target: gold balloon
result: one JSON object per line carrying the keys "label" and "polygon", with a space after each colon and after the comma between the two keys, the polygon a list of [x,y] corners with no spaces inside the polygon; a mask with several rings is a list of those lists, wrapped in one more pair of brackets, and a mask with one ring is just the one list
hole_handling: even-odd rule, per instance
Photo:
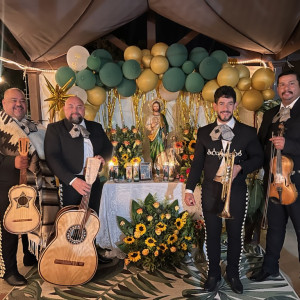
{"label": "gold balloon", "polygon": [[157,86],[158,80],[158,76],[150,69],[145,69],[136,80],[137,85],[140,89],[140,90],[144,92],[148,92],[152,90]]}
{"label": "gold balloon", "polygon": [[202,95],[203,99],[207,101],[214,102],[214,95],[215,91],[219,88],[219,86],[216,80],[215,79],[208,81],[204,86],[202,91]]}
{"label": "gold balloon", "polygon": [[256,70],[252,76],[252,87],[257,90],[263,91],[271,88],[275,80],[275,73],[269,68],[261,68],[257,70]]}
{"label": "gold balloon", "polygon": [[251,111],[257,111],[262,105],[264,101],[263,98],[262,93],[259,91],[253,89],[251,90],[245,91],[245,92],[242,97],[242,103],[244,108]]}
{"label": "gold balloon", "polygon": [[148,49],[143,49],[142,52],[142,56],[149,55],[151,55],[151,51]]}
{"label": "gold balloon", "polygon": [[162,42],[161,42],[154,44],[151,50],[151,55],[155,56],[160,55],[165,56],[166,54],[167,48],[168,50],[168,45]]}
{"label": "gold balloon", "polygon": [[152,55],[146,55],[142,57],[142,63],[145,68],[149,68],[150,66],[151,61],[153,57]]}
{"label": "gold balloon", "polygon": [[232,67],[232,65],[228,63],[223,63],[222,66],[222,68]]}
{"label": "gold balloon", "polygon": [[237,84],[239,80],[239,75],[238,70],[233,67],[231,68],[228,67],[228,68],[221,69],[217,76],[217,81],[220,86],[226,85],[228,86],[235,87]]}
{"label": "gold balloon", "polygon": [[87,102],[85,105],[85,116],[84,118],[90,121],[93,121],[95,119],[97,111],[98,111],[99,107],[98,106],[98,110],[97,107],[92,105]]}
{"label": "gold balloon", "polygon": [[137,60],[140,64],[142,57],[142,52],[140,48],[136,46],[130,46],[126,48],[124,52],[124,57],[125,61],[130,59]]}
{"label": "gold balloon", "polygon": [[106,98],[106,92],[104,88],[97,86],[92,89],[86,91],[87,93],[88,101],[92,104],[96,106],[99,106],[105,102]]}
{"label": "gold balloon", "polygon": [[275,93],[273,89],[268,89],[263,91],[262,90],[263,99],[265,100],[269,100],[274,99],[275,95]]}
{"label": "gold balloon", "polygon": [[236,102],[238,105],[241,101],[242,97],[241,91],[236,87],[234,87],[234,90],[236,94]]}
{"label": "gold balloon", "polygon": [[165,56],[157,55],[152,58],[150,65],[152,71],[157,74],[162,74],[166,72],[168,70],[169,66],[169,62],[167,58]]}
{"label": "gold balloon", "polygon": [[245,78],[243,77],[249,78],[250,76],[250,70],[244,65],[239,65],[241,64],[237,65],[234,67],[238,70],[239,74],[239,78]]}
{"label": "gold balloon", "polygon": [[162,99],[163,99],[167,101],[176,100],[179,94],[179,90],[178,92],[170,92],[167,90],[165,88],[162,83],[162,81],[159,85],[159,93]]}
{"label": "gold balloon", "polygon": [[64,107],[62,107],[59,111],[59,120],[63,120],[65,118]]}
{"label": "gold balloon", "polygon": [[248,78],[244,77],[240,79],[237,85],[237,88],[242,91],[245,91],[250,89],[251,85],[251,78]]}

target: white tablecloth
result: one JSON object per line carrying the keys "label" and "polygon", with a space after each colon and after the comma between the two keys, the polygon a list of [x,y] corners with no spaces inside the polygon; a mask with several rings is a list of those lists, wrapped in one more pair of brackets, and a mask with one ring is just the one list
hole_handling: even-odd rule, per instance
{"label": "white tablecloth", "polygon": [[200,193],[200,189],[196,186],[195,193],[196,205],[193,207],[186,206],[183,200],[185,185],[180,182],[151,182],[123,183],[117,183],[109,182],[105,183],[103,188],[100,206],[99,216],[101,224],[99,233],[96,238],[96,242],[104,249],[109,249],[112,251],[107,251],[107,256],[114,257],[124,258],[125,255],[121,252],[117,246],[117,244],[121,243],[124,235],[119,228],[117,222],[117,216],[121,216],[125,218],[129,221],[131,220],[130,211],[131,213],[131,201],[140,199],[144,200],[146,196],[150,193],[157,196],[158,201],[162,201],[166,198],[172,202],[178,198],[180,210],[186,210],[191,213],[195,213],[195,218],[199,218],[201,216]]}

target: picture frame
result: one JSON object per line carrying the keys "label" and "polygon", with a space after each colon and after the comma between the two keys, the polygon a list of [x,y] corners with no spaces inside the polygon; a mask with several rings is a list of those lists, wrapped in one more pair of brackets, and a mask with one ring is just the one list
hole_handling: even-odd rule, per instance
{"label": "picture frame", "polygon": [[151,180],[152,178],[152,167],[150,162],[142,162],[144,163],[140,163],[140,179],[143,180]]}

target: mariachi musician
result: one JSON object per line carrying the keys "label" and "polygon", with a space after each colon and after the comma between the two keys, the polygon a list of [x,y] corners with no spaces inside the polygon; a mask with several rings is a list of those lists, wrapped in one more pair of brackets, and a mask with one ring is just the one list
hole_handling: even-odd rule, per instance
{"label": "mariachi musician", "polygon": [[[295,185],[299,195],[300,189],[300,132],[299,128],[300,122],[300,103],[299,99],[300,93],[300,76],[295,72],[291,70],[279,74],[277,82],[277,90],[278,94],[281,99],[281,104],[265,112],[259,132],[259,138],[264,148],[265,156],[264,171],[265,169],[264,184],[266,191],[269,181],[269,173],[272,147],[281,151],[282,156],[288,157],[294,163],[293,171],[290,177],[293,184]],[[297,236],[299,259],[300,257],[300,199],[296,196],[296,201],[288,205],[283,205],[277,202],[268,200],[267,220],[268,226],[266,240],[266,251],[262,268],[258,273],[254,274],[249,278],[252,280],[259,281],[280,279],[279,270],[279,263],[280,253],[283,246],[288,218],[290,217],[294,227]],[[278,131],[279,124],[283,125],[285,129],[283,136],[276,136]]]}
{"label": "mariachi musician", "polygon": [[258,140],[255,128],[239,123],[233,116],[233,111],[237,105],[235,92],[233,88],[228,86],[222,86],[216,90],[214,97],[216,102],[213,105],[214,109],[217,114],[217,120],[213,123],[198,129],[194,159],[186,186],[185,201],[186,205],[194,205],[195,201],[192,193],[200,179],[203,170],[204,172],[204,178],[202,186],[202,208],[204,217],[206,232],[206,246],[208,259],[209,263],[208,278],[204,285],[204,290],[210,292],[215,291],[221,286],[221,270],[220,266],[222,219],[218,215],[223,209],[224,204],[221,199],[222,184],[218,180],[219,176],[224,176],[224,172],[226,168],[225,156],[229,146],[229,152],[234,153],[235,157],[232,173],[232,179],[230,203],[230,214],[233,219],[226,219],[226,226],[228,237],[227,266],[226,271],[228,282],[234,292],[239,294],[243,293],[243,286],[239,278],[239,266],[241,255],[243,239],[242,236],[245,219],[245,213],[247,205],[247,187],[245,181],[247,175],[262,166],[263,162],[263,152]]}

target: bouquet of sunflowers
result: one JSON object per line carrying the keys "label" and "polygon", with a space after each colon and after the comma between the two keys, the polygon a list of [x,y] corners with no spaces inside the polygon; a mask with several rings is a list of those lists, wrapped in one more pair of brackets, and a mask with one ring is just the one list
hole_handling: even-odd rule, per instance
{"label": "bouquet of sunflowers", "polygon": [[120,128],[117,124],[116,129],[112,129],[107,133],[111,141],[114,148],[112,160],[113,164],[119,166],[119,174],[123,176],[126,172],[126,168],[127,164],[131,163],[132,164],[141,162],[142,152],[142,136],[138,129],[133,126],[132,125],[131,130],[127,127]]}
{"label": "bouquet of sunflowers", "polygon": [[195,236],[194,231],[195,229],[194,222],[187,211],[179,212],[178,199],[170,203],[166,200],[161,204],[150,192],[143,202],[139,203],[133,200],[131,210],[132,222],[127,221],[125,218],[118,216],[117,219],[120,230],[125,234],[123,241],[118,247],[126,254],[125,263],[127,265],[133,263],[146,269],[152,271],[160,267],[167,265],[176,265],[180,263],[188,252],[191,252],[192,247],[195,242]]}

